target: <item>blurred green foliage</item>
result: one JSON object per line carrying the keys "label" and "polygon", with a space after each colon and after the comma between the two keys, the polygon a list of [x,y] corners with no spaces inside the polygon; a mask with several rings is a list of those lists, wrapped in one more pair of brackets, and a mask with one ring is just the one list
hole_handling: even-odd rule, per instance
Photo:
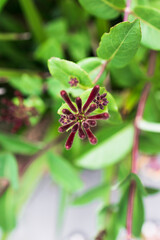
{"label": "blurred green foliage", "polygon": [[[160,124],[160,53],[160,5],[158,0],[133,0],[128,23],[122,22],[126,3],[124,0],[78,0],[57,0],[53,1],[31,0],[0,0],[0,151],[0,226],[5,238],[16,225],[17,217],[23,205],[36,186],[44,171],[49,171],[53,179],[67,198],[61,200],[62,204],[59,208],[60,219],[64,208],[69,203],[75,205],[88,204],[98,198],[102,203],[102,208],[98,214],[98,230],[106,229],[108,235],[106,239],[115,240],[120,229],[125,226],[130,182],[134,180],[137,187],[135,196],[133,226],[133,234],[138,238],[141,234],[141,228],[144,221],[144,211],[143,198],[148,194],[157,193],[158,189],[145,189],[140,180],[137,176],[129,174],[130,170],[131,152],[133,145],[134,128],[133,123],[135,117],[137,105],[146,82],[151,81],[152,87],[147,100],[143,117],[146,122]],[[66,106],[60,97],[59,91],[66,90],[73,101],[76,97],[81,96],[84,103],[95,83],[101,87],[100,93],[107,93],[107,99],[110,103],[103,109],[110,114],[110,118],[105,122],[101,121],[95,129],[95,133],[98,139],[97,145],[93,146],[86,141],[82,142],[76,135],[72,149],[68,151],[64,148],[65,134],[61,137],[58,132],[59,122],[59,117],[57,113],[62,114],[61,110]],[[38,116],[30,118],[30,126],[24,126],[15,134],[11,134],[12,122],[3,121],[1,117],[4,108],[3,100],[8,99],[16,104],[17,100],[14,93],[18,90],[23,94],[25,106],[37,108]],[[141,130],[139,149],[140,154],[155,155],[160,154],[160,132],[158,128],[153,131],[149,127],[147,131]],[[96,170],[101,169],[103,177],[101,183],[88,191],[84,191],[80,173],[86,169]],[[157,50],[154,76],[147,75],[149,54],[151,50]],[[117,187],[121,196],[115,205],[110,200],[115,181],[119,183]],[[68,82],[75,77],[79,84],[75,87],[71,87]],[[106,66],[96,82],[94,81],[104,66]],[[8,181],[9,185],[5,189],[4,180]],[[107,59],[109,65],[105,65]],[[101,114],[104,110],[98,110]]]}

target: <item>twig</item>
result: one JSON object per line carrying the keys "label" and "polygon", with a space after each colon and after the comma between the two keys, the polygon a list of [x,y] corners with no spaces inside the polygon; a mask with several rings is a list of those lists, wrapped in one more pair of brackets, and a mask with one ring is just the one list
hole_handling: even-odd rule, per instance
{"label": "twig", "polygon": [[[138,155],[139,139],[139,135],[140,131],[138,127],[138,123],[142,118],[144,111],[145,106],[147,99],[151,86],[150,82],[147,82],[142,93],[138,106],[137,112],[134,123],[134,136],[132,154],[132,163],[131,172],[136,174],[137,172],[137,163]],[[129,197],[127,215],[127,221],[126,225],[127,229],[127,239],[130,240],[131,240],[132,234],[132,226],[133,212],[134,200],[136,188],[136,184],[135,181],[131,181],[129,193]],[[151,77],[153,76],[155,68],[156,58],[156,52],[151,50],[150,54],[148,72],[148,76]]]}
{"label": "twig", "polygon": [[130,12],[130,8],[132,0],[127,0],[126,7],[124,12],[124,16],[123,21],[128,21],[128,17]]}
{"label": "twig", "polygon": [[26,33],[0,33],[0,41],[3,40],[3,41],[6,40],[4,41],[19,40],[29,40],[31,38],[31,34],[28,32],[24,32]]}
{"label": "twig", "polygon": [[102,75],[105,70],[106,67],[108,63],[106,60],[102,65],[100,72],[98,74],[93,82],[95,85],[96,83]]}

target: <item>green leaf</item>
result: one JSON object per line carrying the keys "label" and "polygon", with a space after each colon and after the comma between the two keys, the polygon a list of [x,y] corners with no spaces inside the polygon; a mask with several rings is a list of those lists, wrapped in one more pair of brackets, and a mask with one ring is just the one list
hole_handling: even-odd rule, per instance
{"label": "green leaf", "polygon": [[36,50],[35,54],[35,58],[42,61],[45,65],[49,58],[50,59],[52,57],[56,57],[63,58],[64,55],[63,52],[62,48],[60,44],[54,37],[48,39],[40,45],[38,47]]}
{"label": "green leaf", "polygon": [[52,21],[49,21],[45,27],[46,32],[48,37],[50,38],[54,37],[58,42],[62,43],[66,42],[67,38],[67,21],[63,18],[57,18]]}
{"label": "green leaf", "polygon": [[3,7],[4,7],[8,0],[1,0],[0,3],[0,11],[2,11]]}
{"label": "green leaf", "polygon": [[[105,60],[95,57],[89,57],[91,58],[87,58],[82,60],[78,62],[78,65],[80,65],[80,67],[84,69],[89,75],[89,76],[93,82],[100,71],[102,66],[103,63],[104,65]],[[101,85],[99,86],[103,86],[103,83],[106,77],[107,73],[107,69],[105,69],[105,70],[99,79],[96,84]]]}
{"label": "green leaf", "polygon": [[42,79],[40,77],[36,76],[31,76],[27,74],[22,74],[22,76],[20,77],[12,77],[9,79],[9,83],[15,88],[17,89],[24,94],[35,95],[39,95],[42,91]]}
{"label": "green leaf", "polygon": [[77,61],[84,58],[89,54],[91,46],[90,43],[90,36],[88,36],[88,33],[84,31],[79,32],[73,33],[68,36],[68,40],[67,43],[68,47],[67,48],[70,55],[74,61]]}
{"label": "green leaf", "polygon": [[153,188],[149,187],[145,187],[145,189],[148,195],[151,195],[156,194],[160,192],[160,189]]}
{"label": "green leaf", "polygon": [[[144,222],[144,205],[142,195],[138,188],[137,187],[135,194],[134,200],[133,215],[133,235],[137,237],[139,237],[141,233],[141,229]],[[121,226],[125,227],[126,225],[126,220],[127,212],[128,202],[129,190],[129,186],[128,188],[123,194],[121,200],[119,204],[119,215],[118,217],[120,224],[121,222]]]}
{"label": "green leaf", "polygon": [[0,156],[0,177],[4,177],[8,179],[9,180],[11,184],[14,189],[18,189],[18,170],[17,163],[15,158],[12,154],[8,153],[1,153]]}
{"label": "green leaf", "polygon": [[114,187],[114,189],[117,188],[117,189],[121,187],[123,187],[127,185],[128,185],[128,187],[133,179],[136,183],[137,188],[138,188],[141,193],[142,194],[146,196],[147,194],[147,193],[144,186],[143,185],[139,177],[137,177],[139,176],[133,173],[130,173],[127,177]]}
{"label": "green leaf", "polygon": [[147,6],[138,6],[134,8],[133,12],[134,16],[140,19],[142,32],[142,43],[147,47],[151,49],[158,50],[160,50],[160,42],[156,39],[160,39],[160,20],[159,22],[160,16],[160,10],[155,9]]}
{"label": "green leaf", "polygon": [[160,144],[160,140],[159,142],[160,137],[160,133],[154,133],[146,132],[142,132],[140,136],[140,143],[139,148],[142,153],[144,153],[152,155],[159,154]]}
{"label": "green leaf", "polygon": [[111,78],[111,80],[113,83],[115,85],[122,88],[130,87],[130,88],[134,87],[138,82],[139,84],[139,79],[146,79],[146,77],[144,73],[137,62],[133,60],[128,65],[122,68],[114,68],[116,67],[110,68]]}
{"label": "green leaf", "polygon": [[[129,153],[132,147],[133,141],[133,127],[132,125],[128,125],[126,126],[119,126],[106,128],[106,130],[103,130],[101,137],[102,141],[98,142],[96,146],[92,148],[82,155],[76,162],[77,165],[88,169],[99,169],[116,163],[123,159],[127,153]],[[97,136],[97,137],[99,141],[99,137]]]}
{"label": "green leaf", "polygon": [[80,4],[90,13],[100,18],[107,19],[111,19],[116,18],[119,14],[121,10],[125,8],[125,2],[122,0],[79,0]]}
{"label": "green leaf", "polygon": [[4,232],[8,232],[12,230],[16,225],[16,198],[17,196],[15,192],[10,188],[0,197],[0,226],[3,230]]}
{"label": "green leaf", "polygon": [[121,116],[119,112],[118,107],[115,100],[111,94],[112,93],[107,92],[107,99],[109,102],[107,106],[108,106],[108,111],[110,115],[109,120],[108,118],[108,122],[114,124],[114,123],[117,124],[118,122],[118,124],[122,122]]}
{"label": "green leaf", "polygon": [[110,62],[110,66],[115,66],[113,67],[119,68],[123,67],[129,63],[129,62],[133,57],[138,49],[141,39],[141,32],[140,27],[139,20],[135,20],[135,21],[131,23],[127,22],[123,22],[116,25],[116,26],[112,27],[109,33],[104,33],[104,35],[102,36],[99,48],[97,50],[97,55],[101,58],[108,60]]}
{"label": "green leaf", "polygon": [[77,85],[85,87],[90,87],[93,85],[89,76],[79,65],[74,63],[70,61],[64,60],[58,59],[60,58],[56,58],[52,57],[48,62],[49,72],[50,70],[51,75],[61,82],[67,86],[70,86],[68,82],[69,82],[71,77],[76,77],[80,83]]}
{"label": "green leaf", "polygon": [[63,158],[59,156],[54,154],[53,152],[50,152],[46,155],[48,155],[48,162],[51,174],[54,180],[59,184],[67,191],[69,192],[73,192],[79,189],[83,186],[82,182],[80,179],[73,166]]}
{"label": "green leaf", "polygon": [[24,154],[31,155],[38,151],[41,148],[31,143],[25,141],[18,136],[14,135],[7,135],[0,133],[0,146],[2,147],[6,150],[10,151],[14,153]]}
{"label": "green leaf", "polygon": [[109,186],[105,184],[101,185],[95,187],[84,193],[80,196],[76,198],[73,202],[74,205],[82,205],[90,202],[98,198],[99,198],[103,197],[106,193],[107,189],[108,191]]}

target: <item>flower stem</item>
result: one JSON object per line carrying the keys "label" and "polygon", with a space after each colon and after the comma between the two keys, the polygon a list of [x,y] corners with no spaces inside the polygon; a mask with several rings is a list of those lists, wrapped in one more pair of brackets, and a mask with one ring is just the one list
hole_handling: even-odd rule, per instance
{"label": "flower stem", "polygon": [[124,12],[124,16],[123,21],[128,21],[128,17],[130,12],[130,8],[132,0],[127,0],[126,7]]}
{"label": "flower stem", "polygon": [[[132,154],[132,163],[131,172],[135,174],[137,174],[137,163],[138,155],[139,139],[139,135],[140,131],[138,127],[138,123],[142,118],[144,111],[145,106],[147,99],[151,86],[150,82],[147,82],[142,93],[140,100],[138,105],[137,112],[134,123],[134,136]],[[135,181],[131,181],[129,193],[128,207],[127,212],[127,221],[126,225],[127,229],[127,240],[131,240],[132,234],[132,226],[133,214],[134,200],[136,189],[136,183]],[[156,51],[152,51],[151,49],[150,53],[148,71],[148,76],[151,77],[153,76],[155,68],[156,58]]]}
{"label": "flower stem", "polygon": [[102,65],[100,72],[98,74],[93,82],[93,84],[96,84],[99,79],[102,75],[105,70],[106,67],[108,63],[108,61],[105,61]]}

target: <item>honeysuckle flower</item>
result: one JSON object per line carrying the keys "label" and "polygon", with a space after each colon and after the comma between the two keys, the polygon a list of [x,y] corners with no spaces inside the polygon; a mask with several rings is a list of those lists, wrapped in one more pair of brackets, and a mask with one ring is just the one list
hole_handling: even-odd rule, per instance
{"label": "honeysuckle flower", "polygon": [[71,77],[69,82],[68,82],[72,88],[74,85],[76,87],[77,86],[79,82],[77,78],[76,77],[72,78],[74,77]]}
{"label": "honeysuckle flower", "polygon": [[6,121],[7,123],[11,123],[13,126],[11,132],[14,133],[18,131],[22,126],[22,125],[26,125],[26,126],[30,125],[29,117],[37,116],[38,114],[37,110],[33,107],[29,107],[25,106],[21,93],[17,91],[15,91],[15,95],[18,99],[18,103],[17,105],[11,101],[7,99],[3,99],[2,102],[2,103],[4,106],[1,111],[1,115],[0,120],[2,121]]}
{"label": "honeysuckle flower", "polygon": [[66,149],[70,149],[72,146],[75,135],[78,130],[78,134],[81,139],[84,139],[87,134],[88,139],[91,144],[95,144],[97,143],[97,139],[92,132],[90,128],[91,127],[95,127],[97,123],[97,120],[105,120],[109,118],[109,114],[107,112],[94,115],[90,115],[97,109],[97,106],[93,101],[96,97],[98,94],[100,89],[98,85],[96,85],[92,90],[87,100],[83,106],[82,105],[82,101],[80,97],[77,97],[75,103],[76,101],[76,106],[73,104],[68,95],[66,91],[62,90],[60,94],[61,94],[61,96],[68,105],[70,109],[70,110],[64,108],[62,111],[63,115],[61,115],[61,119],[59,121],[63,125],[59,127],[59,132],[63,133],[64,132],[70,129],[71,129],[71,132],[67,140],[65,145]]}
{"label": "honeysuckle flower", "polygon": [[103,110],[104,109],[104,105],[105,107],[109,102],[107,100],[106,95],[108,94],[104,93],[101,95],[98,93],[96,97],[93,101],[97,106],[97,108],[99,108]]}

